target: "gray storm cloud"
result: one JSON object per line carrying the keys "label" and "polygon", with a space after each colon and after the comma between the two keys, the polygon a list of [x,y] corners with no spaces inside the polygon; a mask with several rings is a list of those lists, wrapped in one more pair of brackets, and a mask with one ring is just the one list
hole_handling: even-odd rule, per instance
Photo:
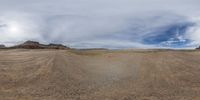
{"label": "gray storm cloud", "polygon": [[42,42],[48,42],[63,43],[69,45],[73,47],[96,47],[119,48],[128,48],[134,47],[145,48],[156,47],[156,45],[149,45],[143,43],[143,39],[149,36],[153,36],[159,34],[155,31],[160,31],[160,28],[175,24],[176,23],[191,22],[197,24],[193,27],[189,28],[186,34],[184,34],[184,38],[192,41],[191,45],[194,46],[200,43],[199,24],[199,18],[200,14],[199,12],[200,6],[199,8],[200,1],[196,0],[60,0],[58,1],[52,0],[0,0],[0,43],[4,43],[10,45],[27,40],[36,40]]}

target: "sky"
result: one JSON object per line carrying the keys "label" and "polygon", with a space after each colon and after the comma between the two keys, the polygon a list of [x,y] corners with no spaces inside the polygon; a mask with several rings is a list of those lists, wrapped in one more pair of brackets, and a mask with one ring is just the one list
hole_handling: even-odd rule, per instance
{"label": "sky", "polygon": [[0,0],[0,44],[4,44],[10,46],[21,43],[28,40],[38,41],[42,43],[61,43],[74,48],[111,48],[115,49],[134,48],[194,48],[200,45],[200,0]]}

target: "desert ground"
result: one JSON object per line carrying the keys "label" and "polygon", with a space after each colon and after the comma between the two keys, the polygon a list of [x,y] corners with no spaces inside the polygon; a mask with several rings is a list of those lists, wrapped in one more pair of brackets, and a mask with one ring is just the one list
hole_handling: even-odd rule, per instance
{"label": "desert ground", "polygon": [[193,51],[154,50],[48,50],[39,49],[35,50],[27,49],[12,49],[10,50],[0,50],[0,100],[200,100],[200,51],[191,50]]}

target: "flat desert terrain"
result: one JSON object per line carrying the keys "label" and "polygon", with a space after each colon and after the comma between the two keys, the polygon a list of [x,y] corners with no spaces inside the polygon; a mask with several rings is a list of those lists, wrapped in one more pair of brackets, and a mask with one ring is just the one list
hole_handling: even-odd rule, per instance
{"label": "flat desert terrain", "polygon": [[200,100],[200,51],[182,51],[160,50],[123,50],[119,51],[105,50],[49,50],[13,49],[11,50],[0,50],[0,100]]}

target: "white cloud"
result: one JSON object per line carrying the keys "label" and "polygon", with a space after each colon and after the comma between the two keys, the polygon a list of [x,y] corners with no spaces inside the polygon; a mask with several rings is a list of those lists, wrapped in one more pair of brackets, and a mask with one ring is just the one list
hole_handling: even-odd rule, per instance
{"label": "white cloud", "polygon": [[[43,42],[50,42],[69,43],[74,46],[97,47],[110,47],[114,48],[123,47],[153,47],[142,43],[142,39],[146,38],[146,37],[160,34],[155,32],[160,30],[166,26],[176,23],[184,22],[190,21],[191,18],[200,16],[199,8],[200,0],[58,0],[60,1],[51,0],[0,0],[0,43],[7,43],[11,44],[20,41],[29,40],[27,39],[37,40]],[[191,28],[186,37],[195,42],[200,43],[198,26]],[[116,38],[114,37],[119,34],[123,35],[125,36]],[[106,38],[101,38],[104,36]],[[109,41],[109,44],[106,43]]]}
{"label": "white cloud", "polygon": [[74,48],[99,48],[103,47],[104,48],[114,49],[118,49],[125,48],[123,49],[130,48],[140,48],[144,49],[149,48],[156,48],[155,46],[151,45],[145,45],[140,43],[128,41],[122,40],[96,40],[92,42],[90,41],[86,41],[74,42],[70,43],[70,46]]}
{"label": "white cloud", "polygon": [[191,40],[192,42],[188,44],[187,45],[187,46],[191,46],[196,47],[200,45],[200,17],[191,17],[191,21],[195,23],[195,25],[194,26],[189,28],[186,33],[184,37],[187,39]]}
{"label": "white cloud", "polygon": [[0,42],[5,43],[9,43],[10,45],[12,41],[13,43],[21,41],[28,39],[39,40],[41,40],[41,34],[39,32],[39,28],[35,22],[33,22],[37,20],[36,19],[35,17],[25,13],[21,13],[19,12],[17,13],[5,13],[0,16],[0,23],[5,26],[3,27],[1,27],[0,30]]}

